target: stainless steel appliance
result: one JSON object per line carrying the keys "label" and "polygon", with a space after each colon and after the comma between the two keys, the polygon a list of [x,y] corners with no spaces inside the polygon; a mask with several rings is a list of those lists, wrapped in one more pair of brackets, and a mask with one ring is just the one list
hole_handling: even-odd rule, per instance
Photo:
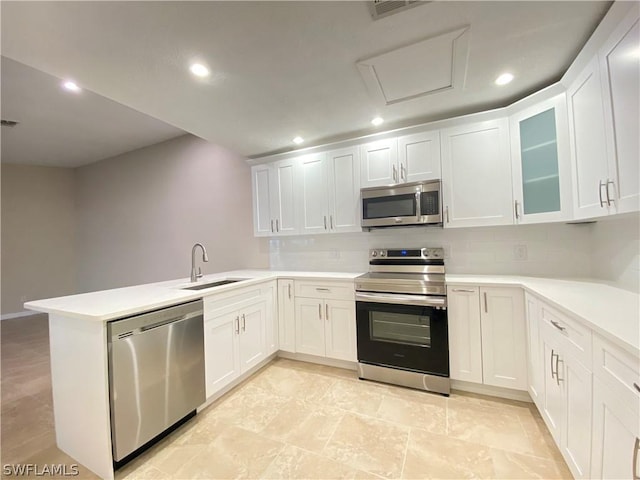
{"label": "stainless steel appliance", "polygon": [[372,249],[369,256],[370,272],[356,278],[356,309],[358,366],[360,378],[407,386],[448,395],[450,391],[447,311],[445,279],[444,252],[442,248],[416,248],[412,249]]}
{"label": "stainless steel appliance", "polygon": [[362,214],[361,225],[365,229],[396,226],[442,225],[441,190],[441,180],[430,180],[432,181],[415,182],[382,187],[373,187],[361,189]]}
{"label": "stainless steel appliance", "polygon": [[204,403],[205,397],[203,307],[202,299],[111,322],[107,326],[109,354],[109,378],[113,456],[116,467],[125,462],[142,447],[182,420],[195,414],[195,409]]}

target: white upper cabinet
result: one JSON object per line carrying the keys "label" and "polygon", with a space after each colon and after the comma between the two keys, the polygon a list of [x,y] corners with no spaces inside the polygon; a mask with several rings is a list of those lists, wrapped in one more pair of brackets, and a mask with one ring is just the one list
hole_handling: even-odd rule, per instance
{"label": "white upper cabinet", "polygon": [[354,232],[361,231],[360,220],[360,161],[359,150],[356,146],[328,152],[326,160],[328,164],[327,172],[329,201],[328,205],[329,217],[329,227],[332,232]]}
{"label": "white upper cabinet", "polygon": [[361,145],[361,187],[381,186],[434,179],[440,179],[440,140],[438,130],[416,133],[395,138],[377,141]]}
{"label": "white upper cabinet", "polygon": [[328,191],[327,164],[325,154],[311,154],[299,158],[300,182],[300,206],[299,210],[301,233],[325,233],[329,232]]}
{"label": "white upper cabinet", "polygon": [[605,121],[603,105],[601,83],[597,58],[594,58],[580,74],[568,89],[567,93],[574,191],[574,218],[586,218],[606,214],[606,202],[603,198],[603,189],[607,174],[607,152],[605,136]]}
{"label": "white upper cabinet", "polygon": [[510,116],[511,149],[515,223],[537,223],[551,221],[567,220],[571,218],[571,168],[569,148],[569,137],[565,95],[563,93]]}
{"label": "white upper cabinet", "polygon": [[300,184],[299,197],[300,201],[299,216],[300,233],[316,234],[321,233],[360,231],[359,196],[359,159],[357,146],[333,151],[326,153],[308,155],[299,158]]}
{"label": "white upper cabinet", "polygon": [[436,179],[440,179],[441,175],[440,158],[440,140],[438,131],[431,131],[416,134],[403,136],[398,138],[398,161],[399,183],[420,181]]}
{"label": "white upper cabinet", "polygon": [[264,236],[287,235],[298,233],[296,210],[297,169],[295,160],[286,160],[270,164],[259,165],[252,167],[252,183],[254,232],[255,236]]}
{"label": "white upper cabinet", "polygon": [[508,120],[505,118],[449,128],[441,131],[442,165],[442,185],[445,227],[462,227],[512,224],[514,219]]}
{"label": "white upper cabinet", "polygon": [[361,146],[361,187],[368,187],[388,185],[398,183],[399,175],[397,162],[398,154],[398,148],[397,139],[391,139],[381,140],[365,144]]}
{"label": "white upper cabinet", "polygon": [[612,119],[606,123],[609,150],[609,164],[606,190],[608,203],[615,207],[615,212],[620,213],[640,210],[640,79],[640,32],[638,3],[634,2],[635,6],[601,48],[599,54],[605,112]]}
{"label": "white upper cabinet", "polygon": [[599,52],[569,87],[567,92],[574,190],[574,218],[581,219],[640,210],[640,152],[639,148],[640,58],[638,51],[640,40],[638,21],[638,5],[634,4],[630,12],[601,48]]}

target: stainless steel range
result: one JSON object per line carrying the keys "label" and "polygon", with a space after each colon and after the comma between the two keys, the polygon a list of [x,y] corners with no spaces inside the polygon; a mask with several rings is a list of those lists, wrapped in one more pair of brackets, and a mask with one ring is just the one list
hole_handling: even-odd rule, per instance
{"label": "stainless steel range", "polygon": [[444,252],[443,248],[415,248],[411,249],[371,249],[369,257],[370,272],[356,278],[356,305],[358,364],[360,378],[395,384],[448,395],[450,391],[447,310],[445,279]]}

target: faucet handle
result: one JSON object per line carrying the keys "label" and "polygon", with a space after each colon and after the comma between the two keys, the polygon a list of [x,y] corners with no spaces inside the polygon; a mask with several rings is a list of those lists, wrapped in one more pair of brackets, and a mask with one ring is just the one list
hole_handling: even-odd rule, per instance
{"label": "faucet handle", "polygon": [[196,278],[201,278],[203,277],[203,273],[202,272],[201,267],[198,268],[198,274],[197,272]]}

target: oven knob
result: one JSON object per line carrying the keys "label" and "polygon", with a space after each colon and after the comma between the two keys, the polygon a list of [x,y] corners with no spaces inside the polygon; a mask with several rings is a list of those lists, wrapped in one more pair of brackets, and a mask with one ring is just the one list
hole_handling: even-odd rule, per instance
{"label": "oven knob", "polygon": [[383,258],[384,257],[386,256],[386,251],[381,251],[380,254]]}
{"label": "oven knob", "polygon": [[377,255],[377,251],[373,250],[371,253],[371,255],[372,257],[376,257]]}

